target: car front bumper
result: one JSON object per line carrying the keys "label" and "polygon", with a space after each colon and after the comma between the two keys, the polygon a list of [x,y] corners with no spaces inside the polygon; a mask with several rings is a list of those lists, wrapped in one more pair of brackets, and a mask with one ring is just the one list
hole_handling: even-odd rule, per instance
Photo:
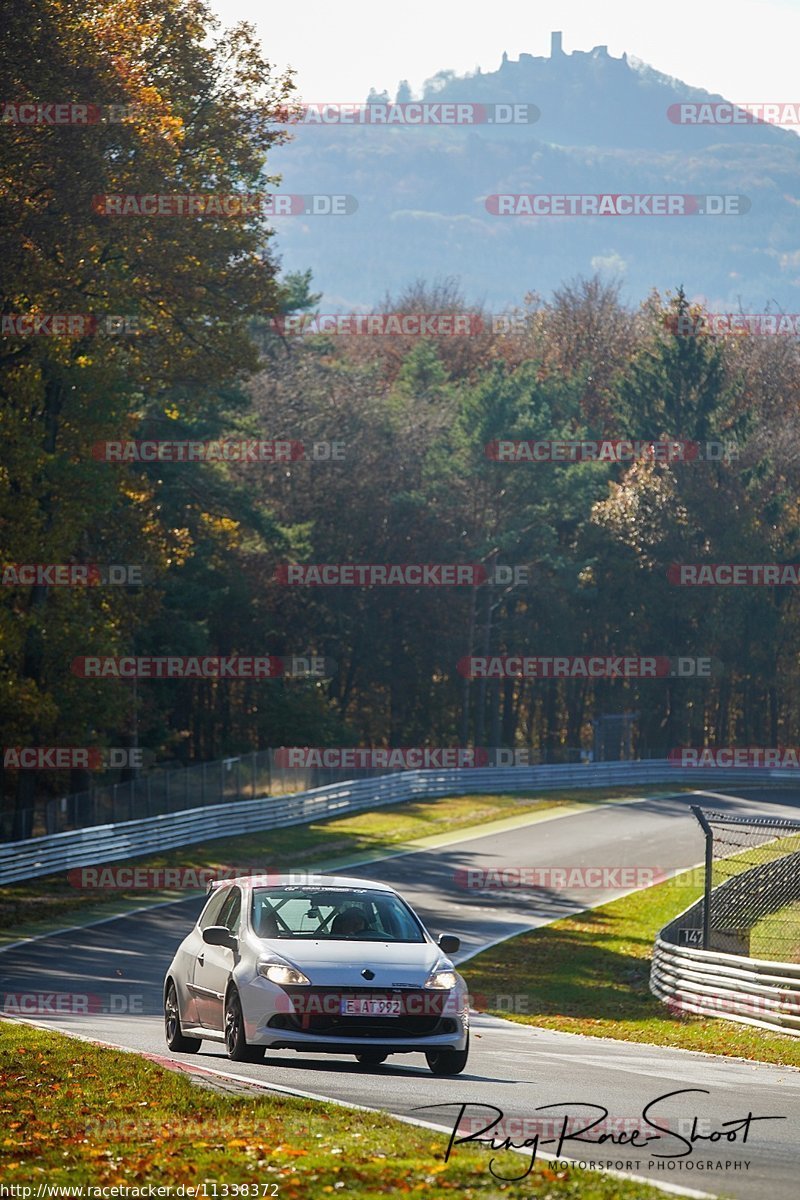
{"label": "car front bumper", "polygon": [[[440,1048],[463,1050],[467,1044],[469,1012],[466,988],[459,987],[448,993],[427,992],[421,988],[398,990],[358,988],[281,988],[260,979],[251,986],[240,989],[247,1042],[267,1047],[316,1050],[328,1053],[356,1053],[367,1050],[391,1053],[416,1052]],[[365,1015],[353,1016],[342,1014],[340,1004],[342,996],[353,996],[400,999],[402,1011],[398,1016]]]}

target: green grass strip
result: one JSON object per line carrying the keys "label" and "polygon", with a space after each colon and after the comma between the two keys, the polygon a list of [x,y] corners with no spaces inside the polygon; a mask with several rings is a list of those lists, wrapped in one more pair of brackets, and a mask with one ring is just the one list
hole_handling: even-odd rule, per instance
{"label": "green grass strip", "polygon": [[[221,1095],[145,1059],[12,1022],[0,1021],[0,1178],[4,1183],[36,1187],[40,1183],[84,1186],[201,1185],[256,1185],[258,1195],[286,1200],[322,1200],[338,1196],[370,1199],[401,1194],[424,1194],[426,1198],[581,1200],[664,1200],[655,1188],[577,1169],[554,1170],[541,1161],[522,1182],[502,1184],[489,1172],[489,1149],[461,1146],[444,1162],[447,1137],[376,1114],[286,1096]],[[494,1171],[501,1175],[521,1175],[529,1160],[505,1150],[494,1155]],[[419,1102],[426,1103],[425,1079],[420,1079]]]}
{"label": "green grass strip", "polygon": [[702,895],[702,871],[689,871],[639,892],[513,938],[475,956],[462,967],[472,995],[524,997],[514,1004],[525,1012],[497,1012],[520,1023],[586,1035],[693,1050],[784,1065],[800,1066],[800,1039],[733,1022],[674,1012],[650,993],[648,986],[650,963],[655,938],[662,927]]}

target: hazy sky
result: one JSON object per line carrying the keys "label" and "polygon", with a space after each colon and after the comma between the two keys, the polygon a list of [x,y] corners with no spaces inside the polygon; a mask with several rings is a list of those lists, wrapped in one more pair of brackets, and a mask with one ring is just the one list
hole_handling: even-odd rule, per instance
{"label": "hazy sky", "polygon": [[268,5],[262,0],[209,0],[226,25],[245,18],[259,29],[267,56],[277,67],[294,66],[303,101],[363,101],[371,86],[394,95],[399,79],[407,78],[415,92],[426,78],[447,67],[460,74],[479,66],[486,71],[496,69],[504,49],[515,59],[521,51],[548,55],[550,30],[563,30],[565,51],[607,44],[612,56],[626,51],[667,74],[739,102],[766,101],[800,102],[800,80],[797,65],[800,42],[800,0],[614,0],[507,0],[498,4],[485,0],[383,0],[348,0],[344,3],[303,0],[294,4]]}

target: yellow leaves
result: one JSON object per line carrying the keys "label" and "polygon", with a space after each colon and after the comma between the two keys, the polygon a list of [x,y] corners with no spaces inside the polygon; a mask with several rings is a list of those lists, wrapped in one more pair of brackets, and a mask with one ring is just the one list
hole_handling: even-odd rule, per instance
{"label": "yellow leaves", "polygon": [[569,1170],[554,1172],[545,1166],[540,1167],[538,1172],[541,1177],[550,1181],[557,1181],[569,1179]]}
{"label": "yellow leaves", "polygon": [[219,538],[228,549],[238,548],[241,543],[241,526],[239,522],[231,518],[218,516],[205,512],[200,514],[200,522],[211,535]]}

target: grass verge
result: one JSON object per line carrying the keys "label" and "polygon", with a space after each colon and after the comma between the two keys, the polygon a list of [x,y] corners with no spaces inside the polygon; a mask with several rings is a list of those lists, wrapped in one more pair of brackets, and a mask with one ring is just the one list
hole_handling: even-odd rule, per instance
{"label": "grass verge", "polygon": [[648,986],[650,959],[656,935],[663,926],[703,894],[695,872],[687,872],[672,879],[613,902],[516,937],[479,954],[462,967],[472,995],[510,993],[526,997],[526,1013],[496,1013],[517,1022],[586,1035],[667,1046],[800,1067],[800,1039],[749,1026],[672,1011],[650,993]]}
{"label": "grass verge", "polygon": [[[41,1182],[78,1187],[217,1184],[217,1195],[236,1195],[233,1185],[250,1185],[238,1195],[278,1196],[280,1200],[318,1200],[337,1195],[375,1198],[400,1193],[422,1193],[433,1198],[456,1196],[479,1200],[507,1197],[548,1200],[664,1200],[658,1189],[576,1169],[555,1170],[540,1162],[521,1183],[500,1183],[487,1169],[492,1154],[487,1147],[459,1146],[445,1164],[446,1136],[410,1126],[387,1117],[289,1097],[220,1095],[140,1057],[85,1043],[33,1027],[0,1020],[0,1176],[6,1184],[37,1187]],[[506,1151],[494,1155],[494,1171],[500,1175],[520,1175],[530,1160]]]}
{"label": "grass verge", "polygon": [[[269,831],[209,841],[135,859],[118,860],[112,865],[117,868],[133,865],[146,868],[251,868],[291,870],[337,859],[380,857],[381,853],[414,847],[418,840],[529,813],[592,805],[641,795],[641,788],[567,789],[544,794],[458,796],[425,800]],[[146,904],[184,897],[187,891],[151,890],[128,891],[75,888],[64,873],[0,887],[0,946],[54,928],[140,908]]]}

